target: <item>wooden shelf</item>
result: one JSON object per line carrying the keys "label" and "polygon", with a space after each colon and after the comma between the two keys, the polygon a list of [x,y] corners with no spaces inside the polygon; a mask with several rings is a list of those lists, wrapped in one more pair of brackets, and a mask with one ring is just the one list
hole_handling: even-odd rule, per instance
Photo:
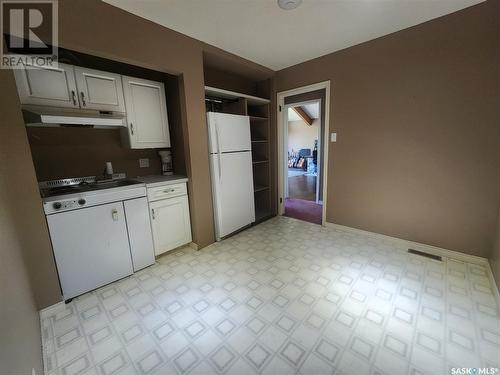
{"label": "wooden shelf", "polygon": [[222,98],[233,99],[245,98],[249,104],[254,104],[258,105],[271,103],[269,99],[262,98],[254,96],[227,90],[212,87],[208,86],[205,86],[205,94],[208,96],[218,97]]}
{"label": "wooden shelf", "polygon": [[263,191],[269,189],[269,186],[260,185],[256,185],[255,187],[254,185],[254,192],[258,192]]}
{"label": "wooden shelf", "polygon": [[217,111],[249,116],[250,122],[251,139],[253,159],[252,161],[253,169],[255,214],[256,222],[261,222],[273,216],[274,212],[273,195],[271,173],[271,146],[270,117],[269,108],[270,100],[249,95],[213,87],[209,86],[205,86],[205,96],[210,97],[225,99],[220,107]]}
{"label": "wooden shelf", "polygon": [[265,98],[272,97],[272,79],[264,81],[256,83],[256,93],[265,97],[259,97],[215,87],[219,85],[216,80],[210,82],[211,86],[205,86],[205,95],[209,98],[220,99],[219,102],[208,102],[207,111],[236,114],[249,117],[250,127],[252,158],[252,168],[254,185],[253,192],[256,224],[276,215],[276,198],[274,176],[275,161],[273,155],[274,148],[270,108],[271,100]]}
{"label": "wooden shelf", "polygon": [[256,209],[255,215],[255,219],[257,223],[258,222],[266,219],[272,216],[271,215],[270,209],[266,209],[268,208],[264,209]]}

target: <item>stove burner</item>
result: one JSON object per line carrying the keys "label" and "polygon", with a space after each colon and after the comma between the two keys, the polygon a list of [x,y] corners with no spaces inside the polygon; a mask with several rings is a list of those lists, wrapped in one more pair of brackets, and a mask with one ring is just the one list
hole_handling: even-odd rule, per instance
{"label": "stove burner", "polygon": [[122,179],[112,180],[97,180],[95,178],[81,178],[50,181],[40,183],[40,191],[42,198],[44,198],[62,195],[80,193],[111,188],[133,185],[138,184],[142,184],[141,182],[133,180]]}
{"label": "stove burner", "polygon": [[41,190],[42,197],[49,197],[59,195],[69,194],[82,192],[92,190],[91,188],[91,184],[85,183],[81,183],[83,184],[58,187],[57,187],[46,189]]}

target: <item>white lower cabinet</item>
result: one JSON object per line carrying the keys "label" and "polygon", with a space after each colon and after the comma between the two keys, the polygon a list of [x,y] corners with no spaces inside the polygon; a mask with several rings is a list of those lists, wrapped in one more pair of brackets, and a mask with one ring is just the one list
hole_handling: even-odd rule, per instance
{"label": "white lower cabinet", "polygon": [[143,197],[124,201],[124,206],[126,218],[130,248],[132,259],[133,268],[134,272],[151,265],[155,263],[154,248],[152,233],[148,211],[148,203],[146,197]]}
{"label": "white lower cabinet", "polygon": [[153,232],[155,255],[159,255],[175,248],[188,243],[192,241],[188,198],[187,194],[179,196],[156,200],[149,203],[150,207],[150,213]]}

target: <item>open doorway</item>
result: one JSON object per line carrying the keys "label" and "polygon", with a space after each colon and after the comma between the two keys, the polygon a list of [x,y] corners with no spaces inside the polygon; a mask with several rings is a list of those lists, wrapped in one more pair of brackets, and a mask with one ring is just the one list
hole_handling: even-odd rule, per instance
{"label": "open doorway", "polygon": [[326,81],[320,83],[277,93],[278,113],[278,151],[279,167],[278,174],[279,214],[318,224],[326,224],[326,183],[328,152],[328,130],[329,116],[330,82]]}
{"label": "open doorway", "polygon": [[297,103],[292,103],[285,105],[287,120],[285,132],[285,141],[287,153],[287,174],[285,190],[285,209],[283,215],[318,224],[322,224],[322,208],[319,191],[319,170],[318,155],[320,151],[321,117],[321,99]]}

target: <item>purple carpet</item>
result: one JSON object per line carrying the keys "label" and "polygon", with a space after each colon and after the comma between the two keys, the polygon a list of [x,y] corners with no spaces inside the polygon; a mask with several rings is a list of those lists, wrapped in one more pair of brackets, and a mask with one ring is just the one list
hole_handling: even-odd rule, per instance
{"label": "purple carpet", "polygon": [[322,205],[316,203],[312,201],[303,200],[299,199],[285,199],[285,211],[284,215],[290,217],[309,222],[317,224],[321,224],[322,218]]}

